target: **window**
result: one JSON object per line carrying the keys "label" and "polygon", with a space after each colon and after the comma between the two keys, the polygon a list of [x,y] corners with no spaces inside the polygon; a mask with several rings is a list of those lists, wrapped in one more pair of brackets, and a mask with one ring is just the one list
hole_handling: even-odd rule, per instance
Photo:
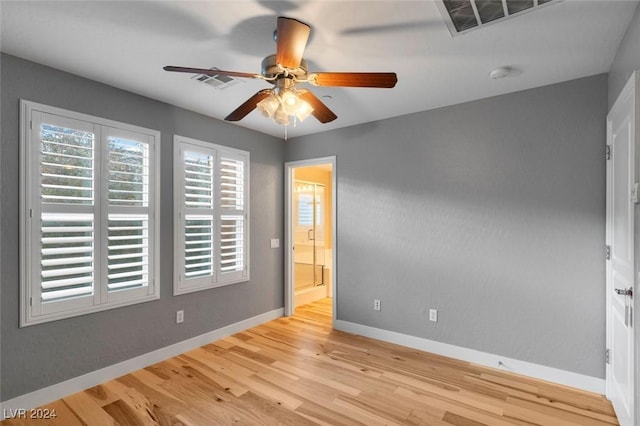
{"label": "window", "polygon": [[183,137],[174,136],[174,216],[175,266],[174,295],[183,294],[249,280],[248,265],[248,175],[249,153],[235,149]]}
{"label": "window", "polygon": [[158,158],[156,146],[160,140],[159,132],[21,100],[21,246],[21,296],[22,302],[21,325],[25,326],[159,298],[159,284],[155,280],[158,263],[158,203],[157,188]]}

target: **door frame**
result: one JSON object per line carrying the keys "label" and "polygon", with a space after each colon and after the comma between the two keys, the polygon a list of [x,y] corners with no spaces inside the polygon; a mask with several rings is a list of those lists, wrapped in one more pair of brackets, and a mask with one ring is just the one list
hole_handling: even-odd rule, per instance
{"label": "door frame", "polygon": [[[640,75],[639,71],[634,71],[613,105],[607,114],[607,137],[606,142],[607,146],[612,146],[612,133],[610,116],[616,110],[620,108],[622,103],[630,97],[633,97],[632,104],[632,119],[633,132],[630,150],[630,167],[629,171],[631,180],[631,187],[637,180],[638,151],[637,146],[640,141],[638,135],[640,123]],[[636,309],[640,304],[636,301],[640,298],[637,291],[637,279],[638,275],[636,257],[636,234],[638,230],[636,226],[637,209],[632,200],[632,220],[631,245],[633,263],[631,285],[634,292],[631,305],[632,319],[631,343],[630,348],[631,365],[633,370],[630,378],[632,389],[631,405],[630,410],[633,423],[638,416],[637,405],[639,393],[638,380],[640,373],[638,366],[638,358],[640,354],[637,347],[640,341],[636,335],[640,330],[637,326]],[[612,347],[611,324],[613,283],[611,277],[611,262],[606,261],[606,347],[608,352]],[[607,160],[606,170],[606,242],[607,248],[611,244],[612,224],[611,202],[610,197],[612,196],[610,187],[613,178],[612,164]],[[612,365],[608,361],[605,365],[606,372],[605,377],[605,392],[608,399],[612,393],[611,372]]]}
{"label": "door frame", "polygon": [[294,302],[294,295],[293,270],[294,266],[293,257],[293,233],[291,232],[293,224],[293,200],[292,193],[294,186],[294,169],[301,167],[317,166],[327,164],[331,164],[332,168],[331,183],[331,213],[332,258],[331,278],[332,308],[332,324],[334,324],[336,319],[336,311],[338,291],[337,270],[337,187],[336,155],[325,157],[287,162],[285,164],[285,239],[284,243],[285,249],[285,280],[284,315],[289,316],[293,315],[295,309]]}

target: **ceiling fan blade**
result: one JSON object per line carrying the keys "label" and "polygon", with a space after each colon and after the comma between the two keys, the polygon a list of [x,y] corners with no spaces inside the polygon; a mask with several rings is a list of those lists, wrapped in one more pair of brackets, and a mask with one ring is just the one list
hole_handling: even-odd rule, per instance
{"label": "ceiling fan blade", "polygon": [[300,66],[305,47],[310,34],[310,26],[300,21],[290,18],[282,17],[278,17],[277,28],[277,42],[276,61],[284,67],[289,68],[296,68]]}
{"label": "ceiling fan blade", "polygon": [[313,85],[320,86],[347,87],[359,87],[382,88],[393,88],[397,82],[397,77],[396,73],[363,73],[322,72],[318,73],[313,73],[309,75],[308,82]]}
{"label": "ceiling fan blade", "polygon": [[238,121],[242,119],[256,108],[256,105],[261,101],[272,94],[272,90],[268,89],[263,89],[255,94],[241,105],[224,119],[226,121]]}
{"label": "ceiling fan blade", "polygon": [[234,77],[253,78],[260,78],[261,76],[256,74],[239,72],[232,71],[228,71],[213,69],[206,69],[185,67],[173,66],[166,66],[162,68],[166,71],[202,74],[211,76],[222,75]]}
{"label": "ceiling fan blade", "polygon": [[326,105],[311,92],[307,90],[303,89],[298,91],[299,98],[307,102],[313,108],[312,115],[322,123],[327,123],[332,121],[337,118],[336,114],[331,111]]}

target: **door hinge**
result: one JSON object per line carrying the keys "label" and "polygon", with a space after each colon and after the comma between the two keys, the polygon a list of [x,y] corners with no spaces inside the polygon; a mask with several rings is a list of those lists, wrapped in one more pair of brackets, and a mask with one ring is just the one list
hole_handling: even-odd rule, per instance
{"label": "door hinge", "polygon": [[606,260],[610,260],[611,258],[611,249],[610,245],[606,245],[605,248],[605,252]]}
{"label": "door hinge", "polygon": [[610,349],[606,349],[605,354],[605,358],[606,364],[610,364]]}
{"label": "door hinge", "polygon": [[611,145],[606,145],[605,153],[606,159],[607,160],[611,160],[612,150],[612,149]]}

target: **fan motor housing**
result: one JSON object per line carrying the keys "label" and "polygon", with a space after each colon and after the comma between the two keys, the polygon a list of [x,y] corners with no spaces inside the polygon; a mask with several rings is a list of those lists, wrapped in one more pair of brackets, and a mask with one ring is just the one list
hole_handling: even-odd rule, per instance
{"label": "fan motor housing", "polygon": [[[262,75],[265,77],[270,79],[280,77],[287,77],[292,78],[304,80],[308,79],[308,65],[306,60],[302,58],[300,65],[296,68],[284,68],[277,63],[275,54],[264,58],[262,62]],[[275,84],[275,80],[271,82]]]}

